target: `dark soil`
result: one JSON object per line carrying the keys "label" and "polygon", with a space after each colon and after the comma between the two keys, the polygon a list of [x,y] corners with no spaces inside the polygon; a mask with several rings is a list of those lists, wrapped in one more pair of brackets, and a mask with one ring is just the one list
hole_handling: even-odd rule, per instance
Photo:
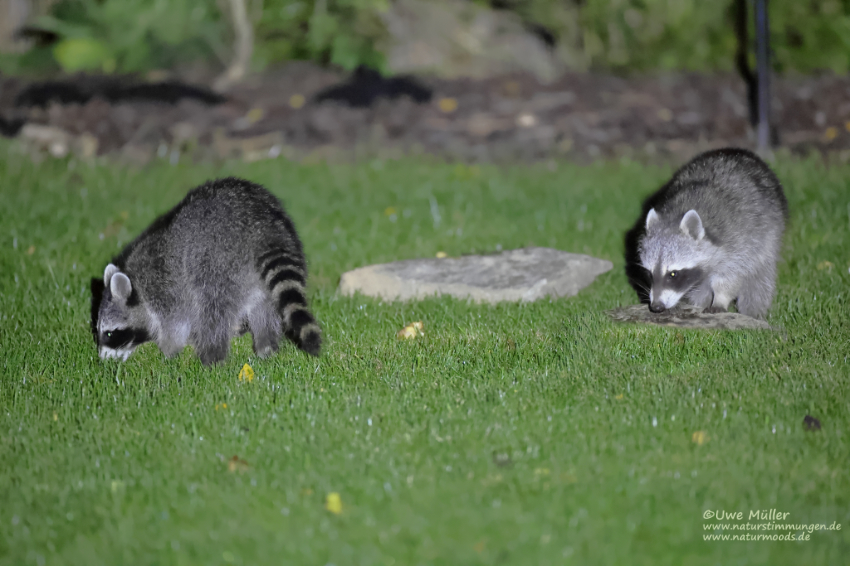
{"label": "dark soil", "polygon": [[[255,159],[279,156],[331,155],[353,151],[358,155],[378,154],[429,153],[470,161],[538,160],[566,156],[583,160],[604,156],[669,156],[682,159],[704,148],[732,145],[753,148],[755,138],[749,125],[744,82],[735,74],[673,74],[625,78],[599,74],[569,74],[553,84],[542,85],[529,75],[515,75],[486,80],[419,80],[433,95],[411,88],[419,103],[410,96],[385,97],[368,106],[353,107],[326,95],[329,88],[345,83],[349,76],[301,62],[256,77],[232,89],[223,103],[186,97],[172,103],[100,94],[79,103],[16,106],[16,99],[28,85],[21,79],[0,77],[0,117],[8,124],[18,120],[57,127],[74,139],[87,133],[88,153],[115,154],[140,163],[157,156],[177,159],[186,154]],[[844,159],[850,159],[850,77],[822,76],[778,77],[773,80],[773,118],[781,146],[795,153],[836,152]],[[95,77],[71,78],[83,90],[104,79]],[[17,136],[27,139],[26,127]]]}

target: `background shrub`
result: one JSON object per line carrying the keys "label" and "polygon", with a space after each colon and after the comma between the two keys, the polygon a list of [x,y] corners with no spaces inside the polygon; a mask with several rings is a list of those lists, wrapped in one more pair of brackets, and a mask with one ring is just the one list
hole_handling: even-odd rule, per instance
{"label": "background shrub", "polygon": [[[553,41],[555,53],[569,68],[642,71],[675,69],[703,71],[732,69],[736,41],[732,25],[733,1],[713,2],[702,0],[473,0],[482,5],[515,12],[532,28]],[[56,34],[60,40],[50,47],[53,61],[68,71],[91,69],[126,72],[169,67],[181,61],[205,61],[223,65],[229,61],[233,33],[226,17],[226,0],[62,0],[54,5],[49,16],[38,19],[36,26]],[[390,8],[393,0],[247,0],[257,36],[253,63],[258,68],[287,60],[300,59],[328,63],[351,69],[362,63],[384,69],[387,33],[380,14]],[[782,71],[809,72],[828,69],[841,74],[850,71],[850,0],[801,0],[798,2],[769,2],[775,69]],[[26,60],[40,60],[30,54]]]}

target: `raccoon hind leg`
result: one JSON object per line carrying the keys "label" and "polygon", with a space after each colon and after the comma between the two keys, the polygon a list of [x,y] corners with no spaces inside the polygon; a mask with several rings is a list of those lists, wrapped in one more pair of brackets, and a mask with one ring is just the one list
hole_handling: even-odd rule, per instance
{"label": "raccoon hind leg", "polygon": [[760,270],[748,278],[742,287],[737,299],[737,308],[739,313],[758,319],[765,319],[772,302],[775,291],[775,268],[768,267]]}
{"label": "raccoon hind leg", "polygon": [[214,289],[210,292],[202,292],[195,298],[196,313],[189,340],[204,365],[214,364],[225,360],[229,352],[233,329],[236,324],[237,310],[231,294],[223,290],[218,292]]}
{"label": "raccoon hind leg", "polygon": [[248,325],[252,335],[254,352],[260,357],[267,357],[275,353],[278,349],[281,336],[281,322],[280,317],[273,304],[266,297],[265,300],[253,308],[248,315]]}

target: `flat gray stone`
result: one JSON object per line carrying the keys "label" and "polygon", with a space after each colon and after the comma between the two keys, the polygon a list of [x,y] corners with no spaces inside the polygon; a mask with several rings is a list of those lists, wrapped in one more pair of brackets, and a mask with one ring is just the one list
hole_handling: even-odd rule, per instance
{"label": "flat gray stone", "polygon": [[712,314],[703,313],[701,309],[691,305],[681,304],[673,309],[659,313],[652,313],[646,304],[638,304],[605,311],[613,320],[624,322],[636,322],[662,326],[701,329],[712,329],[735,330],[747,329],[776,330],[766,322],[742,314],[731,312]]}
{"label": "flat gray stone", "polygon": [[614,265],[609,261],[547,248],[532,247],[487,255],[472,255],[453,258],[414,259],[363,267],[343,274],[339,286],[339,293],[352,296],[355,292],[387,300],[419,299],[435,295],[447,295],[486,303],[534,301],[544,297],[565,297],[574,295],[594,281],[597,276],[610,270]]}

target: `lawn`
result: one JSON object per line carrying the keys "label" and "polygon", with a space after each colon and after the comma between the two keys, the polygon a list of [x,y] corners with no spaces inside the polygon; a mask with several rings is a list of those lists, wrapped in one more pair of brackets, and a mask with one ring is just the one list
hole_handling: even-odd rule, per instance
{"label": "lawn", "polygon": [[[641,199],[669,176],[673,168],[618,161],[588,165],[467,167],[422,158],[351,165],[297,164],[280,160],[219,165],[157,164],[141,169],[59,160],[33,164],[6,144],[0,147],[0,564],[313,564],[317,565],[564,564],[847,564],[850,546],[850,167],[786,157],[775,164],[790,201],[791,219],[770,322],[784,332],[687,331],[610,323],[603,310],[636,301],[623,273],[622,236],[637,216]],[[320,359],[308,357],[287,343],[272,359],[256,360],[248,336],[237,339],[226,363],[205,369],[190,351],[167,361],[153,344],[144,345],[125,363],[98,361],[89,326],[89,282],[127,242],[198,183],[231,173],[262,183],[282,198],[300,231],[310,266],[310,297],[327,344]],[[515,248],[534,244],[613,260],[616,267],[574,298],[486,307],[448,298],[401,304],[335,294],[341,272],[370,263]],[[779,523],[841,525],[842,530],[725,531],[730,534],[791,534],[805,541],[704,541],[712,525],[770,524],[749,517],[751,511],[770,510],[789,514]],[[396,331],[420,319],[426,336],[399,342]],[[708,512],[743,513],[741,520],[704,519]],[[339,493],[341,514],[326,510],[327,494]],[[237,378],[245,362],[257,375],[250,383]],[[805,430],[804,416],[819,418],[821,430]]]}

